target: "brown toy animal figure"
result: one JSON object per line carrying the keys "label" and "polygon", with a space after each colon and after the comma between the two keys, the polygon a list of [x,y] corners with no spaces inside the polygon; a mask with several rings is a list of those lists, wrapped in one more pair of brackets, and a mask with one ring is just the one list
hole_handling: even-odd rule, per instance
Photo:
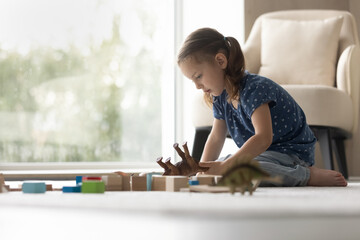
{"label": "brown toy animal figure", "polygon": [[179,148],[179,144],[175,143],[173,146],[174,148],[182,159],[182,161],[178,162],[174,165],[170,162],[171,158],[166,159],[165,163],[161,161],[163,160],[162,156],[157,159],[157,162],[165,171],[162,176],[169,175],[191,176],[199,172],[203,172],[208,170],[210,168],[204,167],[200,167],[196,161],[191,156],[188,149],[187,144],[186,142],[183,144],[184,152]]}

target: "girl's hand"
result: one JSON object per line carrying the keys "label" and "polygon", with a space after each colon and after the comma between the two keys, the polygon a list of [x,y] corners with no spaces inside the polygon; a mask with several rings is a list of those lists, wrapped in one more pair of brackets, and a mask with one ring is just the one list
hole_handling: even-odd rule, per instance
{"label": "girl's hand", "polygon": [[222,175],[226,170],[228,166],[228,162],[226,161],[213,161],[209,162],[199,162],[199,166],[204,167],[210,167],[208,168],[210,169],[205,172],[203,172],[203,174],[216,175]]}

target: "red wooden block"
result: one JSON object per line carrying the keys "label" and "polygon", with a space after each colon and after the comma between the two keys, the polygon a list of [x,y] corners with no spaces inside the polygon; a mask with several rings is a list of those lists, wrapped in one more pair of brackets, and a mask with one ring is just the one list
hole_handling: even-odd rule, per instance
{"label": "red wooden block", "polygon": [[83,176],[82,179],[82,181],[102,181],[102,178],[101,177],[93,176]]}

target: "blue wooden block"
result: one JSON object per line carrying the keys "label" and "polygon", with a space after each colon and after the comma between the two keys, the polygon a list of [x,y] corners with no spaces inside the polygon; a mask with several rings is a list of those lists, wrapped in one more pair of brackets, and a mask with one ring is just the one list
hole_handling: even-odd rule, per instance
{"label": "blue wooden block", "polygon": [[22,189],[23,193],[45,193],[46,191],[46,186],[45,182],[24,182],[22,186]]}
{"label": "blue wooden block", "polygon": [[62,188],[62,192],[65,193],[80,193],[81,191],[81,185],[76,185],[78,186],[65,186]]}
{"label": "blue wooden block", "polygon": [[199,185],[199,181],[197,180],[189,180],[189,185]]}
{"label": "blue wooden block", "polygon": [[147,191],[151,191],[152,189],[152,176],[155,175],[161,175],[161,173],[148,173],[146,174],[147,180]]}
{"label": "blue wooden block", "polygon": [[76,176],[76,185],[80,184],[81,182],[82,184],[82,176]]}

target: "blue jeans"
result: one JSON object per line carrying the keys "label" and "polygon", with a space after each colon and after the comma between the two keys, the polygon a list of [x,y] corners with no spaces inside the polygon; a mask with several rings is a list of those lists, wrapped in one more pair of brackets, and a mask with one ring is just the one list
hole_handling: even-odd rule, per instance
{"label": "blue jeans", "polygon": [[[306,186],[309,179],[310,175],[309,165],[305,162],[300,159],[295,155],[291,155],[277,152],[273,151],[266,151],[255,158],[259,163],[261,168],[267,172],[272,176],[279,176],[283,179],[282,183],[275,183],[268,181],[262,181],[260,184],[261,187],[269,187],[278,186],[285,187],[302,186]],[[217,161],[221,161],[225,160],[232,155],[227,155],[226,157],[218,159]]]}

